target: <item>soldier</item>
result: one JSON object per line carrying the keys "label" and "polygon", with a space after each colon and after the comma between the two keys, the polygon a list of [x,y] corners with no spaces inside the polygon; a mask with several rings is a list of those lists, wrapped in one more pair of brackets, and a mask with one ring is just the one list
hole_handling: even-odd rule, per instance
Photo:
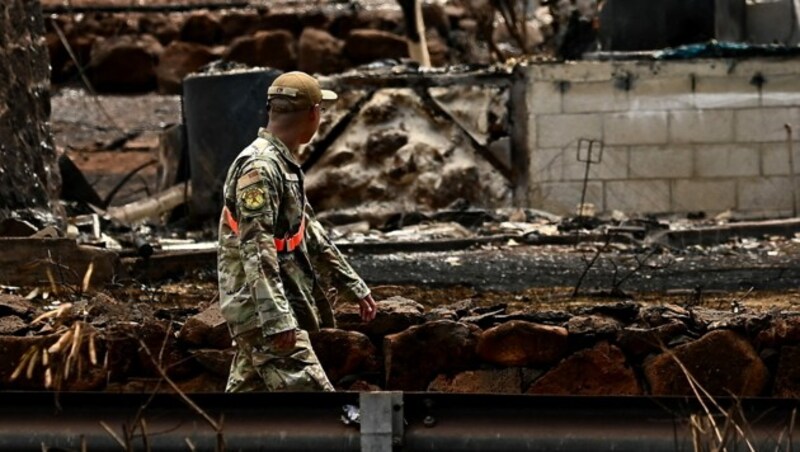
{"label": "soldier", "polygon": [[375,318],[376,306],[369,289],[353,270],[333,244],[307,204],[303,184],[304,175],[295,158],[300,145],[309,142],[319,127],[320,117],[326,106],[338,98],[334,92],[321,89],[316,79],[302,72],[290,72],[277,77],[268,89],[269,119],[267,127],[259,130],[257,139],[240,153],[229,168],[224,187],[224,207],[220,218],[218,266],[221,310],[237,346],[226,388],[227,392],[292,390],[297,391],[333,391],[333,387],[326,376],[310,344],[308,332],[320,330],[320,312],[324,326],[331,326],[332,318],[328,307],[317,305],[322,289],[337,296],[339,300],[360,304],[361,317],[366,322]]}

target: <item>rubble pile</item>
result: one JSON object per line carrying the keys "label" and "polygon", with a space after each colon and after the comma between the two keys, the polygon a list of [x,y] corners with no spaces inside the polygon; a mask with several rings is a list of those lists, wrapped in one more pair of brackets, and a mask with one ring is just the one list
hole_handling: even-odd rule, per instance
{"label": "rubble pile", "polygon": [[[428,310],[413,300],[396,296],[381,301],[375,322],[361,324],[357,306],[338,306],[336,315],[339,329],[324,329],[310,336],[327,374],[339,389],[506,393],[604,395],[692,395],[697,384],[713,395],[797,397],[800,393],[796,355],[800,349],[800,312],[721,311],[698,306],[644,305],[628,301],[557,311],[527,309],[513,312],[505,304],[479,307],[466,300]],[[46,312],[40,298],[0,294],[0,349],[6,358],[0,365],[0,388],[38,390],[56,384],[46,374],[59,376],[58,387],[65,390],[101,390],[113,392],[172,391],[162,380],[166,376],[185,392],[222,391],[234,348],[218,308],[158,309],[145,302],[121,302],[101,293]],[[58,361],[58,344],[72,344],[72,361]],[[49,362],[41,362],[43,350],[49,350]]]}
{"label": "rubble pile", "polygon": [[[458,200],[485,207],[507,205],[511,202],[511,183],[477,153],[467,137],[467,133],[455,123],[434,115],[411,88],[378,90],[364,105],[345,131],[327,149],[322,157],[307,174],[306,189],[311,204],[320,211],[358,207],[362,211],[401,212],[422,209],[440,209]],[[491,129],[503,126],[490,123],[488,118],[493,117],[502,125],[506,120],[505,115],[491,113],[504,110],[508,93],[499,89],[472,87],[452,87],[441,91],[441,96],[448,99],[469,98],[472,109],[464,113],[465,120],[475,124],[476,134],[489,135]]]}

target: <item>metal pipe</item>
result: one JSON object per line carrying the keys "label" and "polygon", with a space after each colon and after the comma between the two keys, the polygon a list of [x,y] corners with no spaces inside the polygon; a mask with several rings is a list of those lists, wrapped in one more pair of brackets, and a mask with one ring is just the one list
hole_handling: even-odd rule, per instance
{"label": "metal pipe", "polygon": [[[402,393],[402,402],[392,402],[399,410],[377,403],[374,410],[364,403],[361,408],[362,430],[366,434],[390,434],[396,451],[604,451],[693,451],[690,415],[704,413],[697,401],[691,398],[609,397],[591,397],[415,393]],[[144,450],[145,443],[154,451],[186,450],[187,439],[199,450],[217,450],[217,433],[202,416],[172,394],[142,394],[7,392],[0,394],[0,451],[40,451],[50,448],[80,450],[83,443],[88,451],[121,449],[120,443],[130,443],[130,450]],[[192,401],[219,425],[226,450],[329,450],[361,451],[362,443],[358,426],[346,425],[340,420],[343,405],[359,405],[359,393],[253,393],[249,394],[190,394]],[[800,439],[790,433],[791,418],[800,404],[800,400],[776,399],[718,399],[718,403],[725,408],[740,405],[748,438],[756,450],[798,450]],[[404,423],[390,417],[399,411],[406,418]],[[727,450],[744,450],[740,439],[737,446]],[[363,425],[365,417],[369,418],[371,427]]]}

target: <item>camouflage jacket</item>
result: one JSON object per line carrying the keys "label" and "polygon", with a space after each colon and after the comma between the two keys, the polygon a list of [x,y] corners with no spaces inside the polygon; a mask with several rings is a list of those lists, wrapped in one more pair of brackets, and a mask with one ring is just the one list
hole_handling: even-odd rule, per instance
{"label": "camouflage jacket", "polygon": [[[340,301],[357,302],[369,293],[368,287],[357,275],[331,241],[306,202],[303,184],[303,172],[283,143],[261,128],[258,138],[236,157],[229,169],[224,186],[225,203],[238,227],[238,236],[229,223],[224,210],[220,219],[218,261],[219,290],[221,310],[234,337],[258,327],[268,336],[296,328],[313,331],[319,329],[319,319],[314,300],[320,300],[318,287],[327,292],[334,291]],[[289,237],[298,232],[304,217],[305,233],[300,246],[291,252],[278,252],[273,237]]]}

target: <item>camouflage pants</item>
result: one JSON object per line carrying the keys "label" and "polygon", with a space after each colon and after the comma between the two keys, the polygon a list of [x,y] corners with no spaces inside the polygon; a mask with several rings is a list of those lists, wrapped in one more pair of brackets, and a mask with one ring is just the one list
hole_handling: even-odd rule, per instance
{"label": "camouflage pants", "polygon": [[305,330],[296,330],[296,343],[294,348],[286,350],[276,350],[270,341],[262,336],[260,329],[244,334],[236,338],[237,350],[232,363],[225,392],[284,391],[334,391],[311,346],[308,334]]}

